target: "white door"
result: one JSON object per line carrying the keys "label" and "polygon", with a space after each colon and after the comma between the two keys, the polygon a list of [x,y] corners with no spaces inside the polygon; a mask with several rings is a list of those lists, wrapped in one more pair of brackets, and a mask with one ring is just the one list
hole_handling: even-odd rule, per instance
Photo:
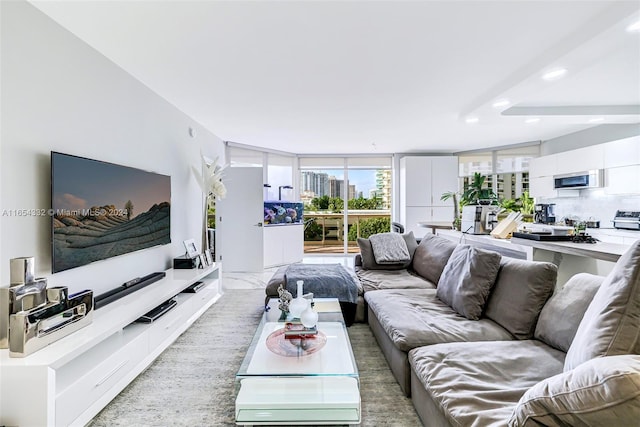
{"label": "white door", "polygon": [[226,197],[216,203],[216,254],[223,267],[223,271],[230,272],[263,272],[263,169],[259,167],[230,167],[225,170],[224,181],[227,191]]}

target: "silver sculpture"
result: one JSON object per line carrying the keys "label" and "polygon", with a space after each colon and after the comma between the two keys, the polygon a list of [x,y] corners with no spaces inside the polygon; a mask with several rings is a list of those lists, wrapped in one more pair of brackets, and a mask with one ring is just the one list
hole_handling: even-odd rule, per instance
{"label": "silver sculpture", "polygon": [[10,287],[0,288],[0,348],[9,348],[9,357],[23,357],[91,323],[93,308],[93,291],[87,290],[68,296],[68,287],[57,287],[47,288],[47,279],[34,277],[34,257],[14,258],[10,262]]}
{"label": "silver sculpture", "polygon": [[279,305],[278,307],[285,315],[289,313],[289,305],[292,299],[292,294],[284,288],[283,283],[278,287]]}

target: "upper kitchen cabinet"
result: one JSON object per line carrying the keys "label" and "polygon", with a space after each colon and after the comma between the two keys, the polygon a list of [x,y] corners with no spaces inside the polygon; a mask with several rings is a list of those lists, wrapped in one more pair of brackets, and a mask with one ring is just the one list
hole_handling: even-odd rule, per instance
{"label": "upper kitchen cabinet", "polygon": [[624,166],[609,168],[605,169],[605,193],[611,195],[640,194],[640,165],[632,165],[628,166]]}
{"label": "upper kitchen cabinet", "polygon": [[604,146],[604,168],[615,168],[640,164],[640,135],[603,144]]}
{"label": "upper kitchen cabinet", "polygon": [[443,193],[457,191],[458,187],[458,158],[454,156],[406,156],[400,159],[400,222],[404,224],[406,231],[413,231],[418,236],[423,236],[427,229],[417,227],[417,222],[453,218],[453,205],[451,200],[445,201],[440,200]]}
{"label": "upper kitchen cabinet", "polygon": [[543,176],[539,177],[534,177],[530,178],[530,187],[529,196],[536,198],[553,198],[558,196],[558,192],[554,188],[554,182],[552,176]]}
{"label": "upper kitchen cabinet", "polygon": [[604,168],[604,144],[599,144],[574,150],[558,153],[556,155],[556,163],[557,165],[555,174],[564,174]]}
{"label": "upper kitchen cabinet", "polygon": [[553,183],[553,175],[557,173],[557,155],[554,154],[531,159],[529,165],[529,193],[531,197],[541,198],[550,198],[557,197],[557,192],[554,188]]}
{"label": "upper kitchen cabinet", "polygon": [[552,155],[544,156],[531,159],[529,165],[529,178],[549,177],[555,175],[557,170],[557,155]]}

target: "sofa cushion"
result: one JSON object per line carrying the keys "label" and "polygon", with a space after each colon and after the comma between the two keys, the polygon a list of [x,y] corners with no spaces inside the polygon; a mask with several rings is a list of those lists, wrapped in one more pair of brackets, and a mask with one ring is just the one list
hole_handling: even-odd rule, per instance
{"label": "sofa cushion", "polygon": [[450,307],[437,298],[435,289],[397,289],[395,290],[382,290],[365,293],[365,299],[371,311],[376,317],[381,326],[397,348],[406,352],[416,347],[440,343],[466,341],[513,340],[512,336],[505,329],[488,319],[482,319],[478,321],[471,321],[457,313]]}
{"label": "sofa cushion", "polygon": [[514,341],[466,343],[449,343],[417,348],[409,352],[409,362],[413,371],[430,398],[440,409],[452,426],[505,426],[521,396],[531,387],[540,381],[562,371],[564,354],[536,340]]}
{"label": "sofa cushion", "polygon": [[376,262],[374,253],[369,239],[358,238],[357,241],[360,251],[362,263],[362,268],[374,270],[395,270],[404,269],[410,266],[415,252],[418,245],[412,231],[402,235],[405,241],[410,257],[409,261],[395,264],[379,264]]}
{"label": "sofa cushion", "polygon": [[442,237],[431,234],[426,234],[422,239],[420,243],[415,250],[413,258],[412,267],[415,272],[429,281],[437,284],[451,254],[456,247],[456,243],[450,241]]}
{"label": "sofa cushion", "polygon": [[435,289],[435,284],[429,281],[406,269],[396,270],[367,270],[361,267],[355,266],[355,272],[365,292],[383,289],[407,289],[424,288]]}
{"label": "sofa cushion", "polygon": [[460,314],[471,320],[478,320],[482,313],[490,291],[495,282],[500,265],[501,257],[499,253],[482,249],[468,245],[458,245],[452,253],[443,271],[437,286],[437,297]]}
{"label": "sofa cushion", "polygon": [[534,337],[558,349],[567,352],[587,308],[605,277],[585,273],[581,273],[573,276],[554,294],[542,309],[535,331]]}
{"label": "sofa cushion", "polygon": [[500,263],[500,268],[494,285],[485,308],[485,316],[495,321],[506,329],[519,339],[529,339],[533,337],[538,317],[545,303],[552,294],[555,287],[557,275],[557,266],[551,263],[519,260],[513,258],[503,257]]}
{"label": "sofa cushion", "polygon": [[530,388],[519,401],[509,422],[509,426],[571,425],[576,426],[628,426],[637,425],[640,421],[640,355],[622,355],[591,359],[572,370],[544,380]]}
{"label": "sofa cushion", "polygon": [[381,264],[394,264],[401,263],[405,264],[411,262],[411,257],[407,245],[403,236],[398,233],[388,232],[384,233],[377,233],[368,237],[373,251],[376,263]]}
{"label": "sofa cushion", "polygon": [[567,353],[565,364],[565,371],[572,369],[582,363],[595,357],[635,353],[640,354],[640,241],[639,239],[622,256],[602,283],[588,307],[576,333],[575,337]]}

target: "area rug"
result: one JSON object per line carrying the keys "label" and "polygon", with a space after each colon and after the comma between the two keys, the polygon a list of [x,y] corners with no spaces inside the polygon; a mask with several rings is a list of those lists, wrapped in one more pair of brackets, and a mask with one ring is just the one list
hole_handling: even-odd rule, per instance
{"label": "area rug", "polygon": [[[89,423],[91,427],[138,426],[235,426],[234,405],[236,390],[235,374],[239,368],[261,316],[264,302],[264,289],[230,290],[184,333],[145,371],[124,390]],[[362,402],[362,426],[422,426],[410,401],[405,397],[396,383],[374,338],[366,324],[354,324],[348,330],[359,371]]]}

